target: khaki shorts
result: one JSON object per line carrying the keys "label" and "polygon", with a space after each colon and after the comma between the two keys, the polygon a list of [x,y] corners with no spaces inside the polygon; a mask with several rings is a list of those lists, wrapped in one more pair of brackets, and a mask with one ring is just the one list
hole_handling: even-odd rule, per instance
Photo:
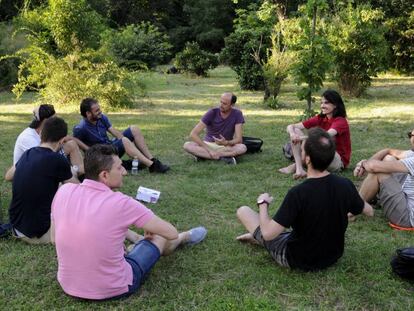
{"label": "khaki shorts", "polygon": [[204,141],[204,142],[209,148],[210,149],[213,151],[218,151],[226,148],[225,146],[216,144],[217,143],[211,142]]}
{"label": "khaki shorts", "polygon": [[[38,238],[37,237],[31,238],[25,236],[21,233],[19,232],[17,235],[14,231],[14,237],[23,241],[30,244],[46,244],[51,243],[51,232],[50,227],[49,229],[45,234]],[[12,230],[15,231],[15,230],[16,229]]]}
{"label": "khaki shorts", "polygon": [[402,190],[402,186],[407,174],[397,173],[392,175],[386,179],[380,184],[379,197],[379,201],[384,210],[385,217],[392,223],[399,226],[406,227],[411,227],[409,210],[407,204],[407,200],[406,196]]}
{"label": "khaki shorts", "polygon": [[343,163],[340,156],[336,151],[335,154],[334,158],[330,164],[327,169],[330,172],[336,172],[341,171],[344,167]]}

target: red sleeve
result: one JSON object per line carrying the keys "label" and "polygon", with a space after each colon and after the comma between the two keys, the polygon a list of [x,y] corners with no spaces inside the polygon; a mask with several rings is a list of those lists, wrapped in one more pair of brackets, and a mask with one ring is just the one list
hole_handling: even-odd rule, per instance
{"label": "red sleeve", "polygon": [[307,129],[319,126],[320,122],[319,121],[319,116],[315,116],[302,122],[303,126]]}
{"label": "red sleeve", "polygon": [[348,123],[346,119],[342,117],[337,117],[333,122],[330,128],[335,129],[339,135],[349,131],[349,127]]}

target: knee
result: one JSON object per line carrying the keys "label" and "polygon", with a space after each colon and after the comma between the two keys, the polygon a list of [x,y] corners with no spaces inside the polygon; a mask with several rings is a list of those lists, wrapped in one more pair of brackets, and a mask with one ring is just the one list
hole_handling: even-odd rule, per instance
{"label": "knee", "polygon": [[65,142],[63,146],[63,149],[66,154],[70,154],[72,152],[77,149],[79,149],[76,142],[72,140],[68,140],[70,141]]}
{"label": "knee", "polygon": [[137,136],[142,135],[141,132],[141,131],[137,126],[131,125],[133,126],[130,126],[131,131],[134,137]]}
{"label": "knee", "polygon": [[383,161],[393,161],[398,160],[396,158],[390,155],[386,155],[383,159]]}
{"label": "knee", "polygon": [[242,220],[246,214],[247,213],[251,210],[251,208],[247,206],[242,206],[238,208],[236,212],[237,218],[240,220]]}
{"label": "knee", "polygon": [[185,142],[183,146],[184,150],[188,152],[191,148],[192,142]]}
{"label": "knee", "polygon": [[243,144],[240,144],[240,154],[243,154],[247,152],[247,146]]}

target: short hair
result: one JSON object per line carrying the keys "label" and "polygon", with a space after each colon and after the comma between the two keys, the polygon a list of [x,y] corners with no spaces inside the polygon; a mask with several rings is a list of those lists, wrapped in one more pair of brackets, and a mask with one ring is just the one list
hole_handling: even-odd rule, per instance
{"label": "short hair", "polygon": [[340,95],[337,91],[329,89],[322,94],[322,95],[328,102],[336,106],[333,112],[333,117],[341,117],[346,118],[347,115],[344,103]]}
{"label": "short hair", "polygon": [[237,101],[237,96],[231,93],[231,104],[234,105]]}
{"label": "short hair", "polygon": [[86,98],[82,100],[80,106],[80,112],[82,116],[86,118],[86,112],[90,112],[91,110],[92,105],[97,104],[98,102],[96,99],[92,98]]}
{"label": "short hair", "polygon": [[42,121],[51,117],[56,113],[53,105],[49,104],[41,104],[41,105],[33,110],[33,119],[29,126],[30,128],[37,129],[41,125]]}
{"label": "short hair", "polygon": [[329,133],[318,127],[312,128],[308,131],[308,137],[305,143],[304,147],[305,155],[309,156],[313,168],[321,172],[327,169],[330,164],[334,158],[336,149],[335,143]]}
{"label": "short hair", "polygon": [[42,128],[41,135],[41,142],[48,142],[55,143],[57,142],[66,136],[68,132],[68,126],[66,122],[61,118],[57,117],[51,117],[53,118],[48,118],[44,123],[43,130]]}
{"label": "short hair", "polygon": [[111,145],[100,144],[96,144],[89,148],[85,153],[84,163],[85,177],[92,180],[98,181],[99,175],[102,171],[110,171],[114,162],[113,156],[117,154],[117,150]]}

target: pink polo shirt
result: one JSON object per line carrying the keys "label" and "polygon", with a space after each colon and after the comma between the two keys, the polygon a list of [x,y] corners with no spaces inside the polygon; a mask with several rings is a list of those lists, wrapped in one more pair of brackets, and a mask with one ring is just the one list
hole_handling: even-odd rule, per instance
{"label": "pink polo shirt", "polygon": [[130,197],[119,192],[115,192],[102,183],[86,179],[79,185],[69,183],[62,186],[55,195],[52,205],[52,217],[55,227],[55,239],[58,262],[58,271],[57,278],[62,288],[67,294],[78,297],[90,299],[103,299],[119,295],[128,291],[128,285],[132,285],[133,277],[131,267],[124,258],[124,242],[127,230],[130,225],[142,228],[154,215],[152,211]]}

